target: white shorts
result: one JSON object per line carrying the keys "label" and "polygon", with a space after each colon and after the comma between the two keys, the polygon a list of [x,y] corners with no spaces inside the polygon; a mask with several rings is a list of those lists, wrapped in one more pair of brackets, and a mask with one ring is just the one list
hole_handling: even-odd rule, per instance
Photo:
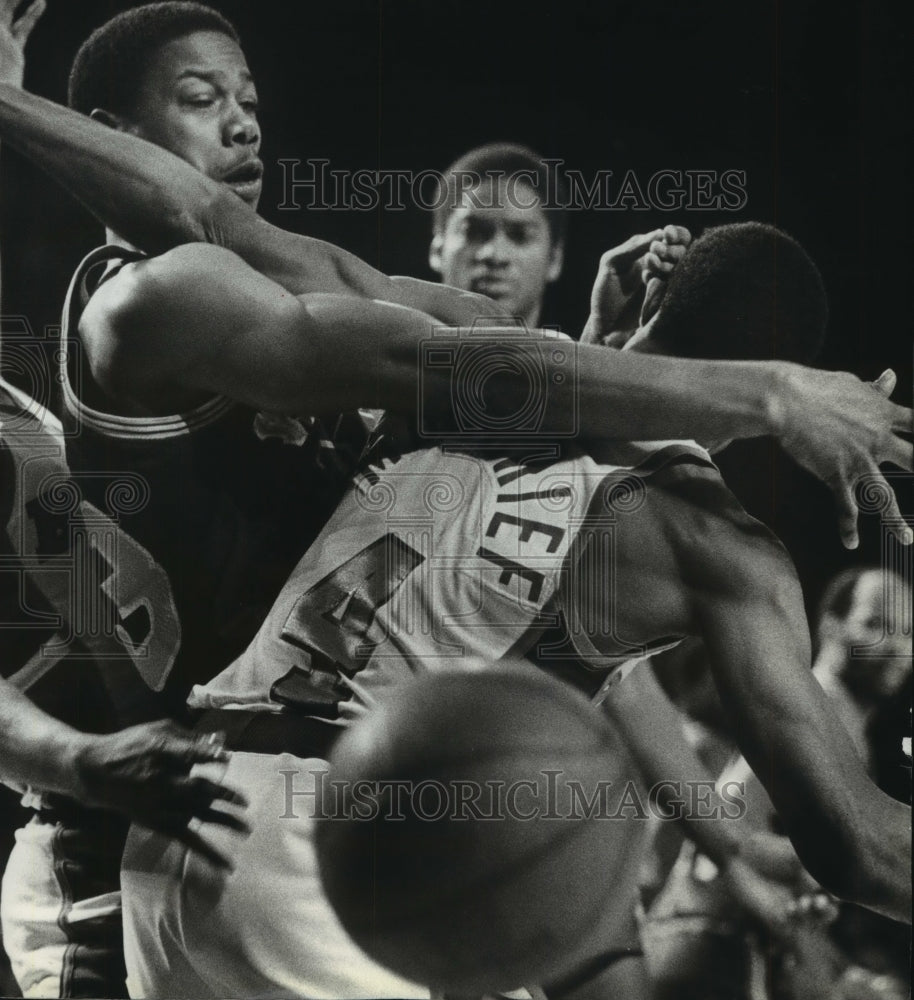
{"label": "white shorts", "polygon": [[[0,896],[3,942],[16,980],[25,997],[124,996],[124,977],[120,949],[120,894],[116,888],[116,856],[110,857],[111,876],[106,879],[97,869],[95,850],[81,851],[62,824],[43,821],[37,815],[15,833],[15,843],[4,874]],[[97,846],[102,855],[107,849],[119,856],[121,845],[116,837],[99,836]]]}
{"label": "white shorts", "polygon": [[[220,873],[182,845],[137,826],[130,829],[122,870],[125,948],[131,997],[208,998],[298,997],[321,998],[429,998],[429,989],[403,979],[374,962],[350,940],[322,892],[314,846],[314,772],[328,770],[323,760],[236,752],[227,765],[207,765],[224,783],[243,792],[250,802],[244,816],[253,830],[247,839],[211,823],[198,828],[206,840],[233,860],[234,872]],[[289,798],[289,789],[301,794]]]}

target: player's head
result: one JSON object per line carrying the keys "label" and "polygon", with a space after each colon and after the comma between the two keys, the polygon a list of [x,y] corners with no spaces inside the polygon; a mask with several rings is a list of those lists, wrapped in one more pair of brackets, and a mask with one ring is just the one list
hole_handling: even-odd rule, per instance
{"label": "player's head", "polygon": [[778,359],[808,364],[814,360],[824,341],[828,304],[820,272],[803,248],[787,234],[772,226],[749,221],[710,229],[693,243],[670,276],[660,310],[651,322],[635,334],[625,347],[669,355],[707,359],[760,360]]}
{"label": "player's head", "polygon": [[837,575],[829,584],[820,603],[816,633],[819,660],[825,657],[837,665],[838,675],[850,691],[861,700],[880,701],[898,694],[910,677],[912,669],[911,592],[909,584],[897,573],[883,569],[849,569]]}
{"label": "player's head", "polygon": [[538,322],[546,287],[559,276],[563,259],[564,219],[562,183],[553,165],[524,146],[496,142],[472,150],[453,163],[444,173],[447,200],[436,211],[429,263],[446,284],[487,295],[517,317],[533,326]]}
{"label": "player's head", "polygon": [[73,108],[121,130],[128,131],[172,151],[211,178],[225,182],[244,200],[255,207],[260,195],[262,166],[258,157],[260,143],[256,90],[234,27],[218,11],[194,2],[159,2],[121,12],[92,33],[76,54],[69,80],[69,103]]}

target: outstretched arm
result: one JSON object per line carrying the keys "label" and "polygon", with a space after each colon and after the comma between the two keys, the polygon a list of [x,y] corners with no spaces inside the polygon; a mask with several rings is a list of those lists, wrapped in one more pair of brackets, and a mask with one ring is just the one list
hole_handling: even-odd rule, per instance
{"label": "outstretched arm", "polygon": [[823,886],[838,896],[908,923],[911,918],[910,809],[885,795],[869,779],[845,729],[810,668],[810,643],[801,590],[791,561],[773,535],[746,515],[721,483],[702,482],[691,498],[694,504],[719,513],[713,535],[687,536],[697,522],[684,516],[678,524],[680,573],[690,593],[695,619],[708,650],[715,681],[745,757],[766,788],[804,865]]}
{"label": "outstretched arm", "polygon": [[[440,419],[451,420],[452,383],[461,377],[460,366],[420,368],[419,347],[442,322],[426,312],[339,291],[331,296],[313,293],[297,298],[225,249],[199,244],[182,247],[126,269],[94,295],[84,322],[98,322],[111,337],[108,363],[130,378],[159,376],[162,382],[215,391],[265,407],[302,413],[359,406],[377,406],[413,414],[419,393]],[[546,396],[540,432],[547,440],[572,428],[587,438],[659,439],[721,436],[755,436],[773,433],[793,443],[793,456],[832,484],[839,501],[845,540],[855,542],[856,507],[851,486],[864,474],[879,474],[877,462],[888,461],[910,469],[912,447],[895,434],[910,425],[910,412],[850,375],[826,373],[787,364],[707,362],[617,352],[563,341],[557,351],[538,340],[509,339],[497,328],[488,330],[488,342],[474,329],[472,343],[489,343],[502,357],[512,350],[524,355],[515,366],[494,364],[483,388],[493,414],[502,417],[523,411],[528,401],[531,351],[543,372],[540,389]],[[183,363],[194,356],[198,369]]]}
{"label": "outstretched arm", "polygon": [[[544,352],[544,387],[548,400],[544,437],[572,426],[588,437],[659,439],[689,437],[718,440],[773,435],[800,464],[830,485],[837,499],[844,544],[856,545],[856,506],[852,488],[863,475],[879,475],[877,463],[888,461],[911,469],[912,448],[895,435],[911,428],[911,411],[888,402],[851,375],[819,372],[788,364],[704,362],[606,353],[597,347],[569,345],[564,364],[554,364],[550,352]],[[429,335],[430,323],[471,326],[479,316],[498,312],[484,300],[421,282],[391,280],[338,247],[277,229],[261,219],[229,189],[201,175],[168,152],[5,84],[0,86],[0,134],[75,194],[103,221],[142,248],[157,252],[191,240],[203,240],[232,249],[255,271],[295,294],[341,293],[410,307],[427,315],[423,324],[406,325],[390,349],[398,354],[409,346],[409,366],[400,370],[403,380],[383,388],[384,396],[412,400],[417,394],[416,341]],[[527,400],[527,363],[517,364],[523,375],[502,373],[491,386],[493,399],[505,387],[509,401]],[[339,343],[339,360],[348,365],[345,336]],[[374,306],[366,306],[361,316],[371,322]],[[569,379],[568,356],[576,361]],[[342,396],[335,406],[350,405]],[[324,336],[312,323],[313,335]],[[895,506],[886,513],[900,516]]]}

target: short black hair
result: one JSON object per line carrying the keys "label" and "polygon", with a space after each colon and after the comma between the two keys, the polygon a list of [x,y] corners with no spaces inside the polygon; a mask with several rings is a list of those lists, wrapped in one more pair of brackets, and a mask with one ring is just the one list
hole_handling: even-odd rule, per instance
{"label": "short black hair", "polygon": [[662,305],[650,334],[652,342],[677,356],[711,359],[756,360],[780,359],[808,364],[818,355],[824,341],[828,314],[827,299],[821,275],[806,251],[790,236],[773,226],[754,221],[711,228],[693,243],[670,276]]}
{"label": "short black hair", "polygon": [[201,3],[177,0],[146,4],[120,13],[95,30],[78,50],[71,69],[68,86],[68,104],[74,109],[88,115],[98,107],[115,114],[128,116],[135,110],[143,80],[152,58],[161,47],[174,40],[199,31],[210,31],[224,34],[240,45],[240,40],[236,29],[221,13]]}
{"label": "short black hair", "polygon": [[[477,147],[458,158],[443,173],[447,197],[434,211],[434,233],[443,232],[449,217],[460,205],[460,192],[489,178],[516,178],[531,187],[539,197],[549,227],[552,246],[559,244],[564,240],[566,224],[564,207],[567,203],[565,182],[555,162],[547,160],[526,146],[512,143],[496,142]],[[470,186],[465,182],[470,177]]]}

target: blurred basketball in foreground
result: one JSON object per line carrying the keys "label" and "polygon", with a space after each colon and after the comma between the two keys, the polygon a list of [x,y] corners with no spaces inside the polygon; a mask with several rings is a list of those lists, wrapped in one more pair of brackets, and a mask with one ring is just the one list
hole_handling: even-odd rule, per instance
{"label": "blurred basketball in foreground", "polygon": [[324,887],[346,930],[368,954],[399,973],[439,990],[481,991],[546,981],[571,969],[589,930],[615,905],[622,914],[629,908],[643,823],[634,820],[630,767],[605,719],[580,695],[530,668],[422,675],[399,687],[342,736],[331,758],[330,781],[323,788],[317,845]]}

